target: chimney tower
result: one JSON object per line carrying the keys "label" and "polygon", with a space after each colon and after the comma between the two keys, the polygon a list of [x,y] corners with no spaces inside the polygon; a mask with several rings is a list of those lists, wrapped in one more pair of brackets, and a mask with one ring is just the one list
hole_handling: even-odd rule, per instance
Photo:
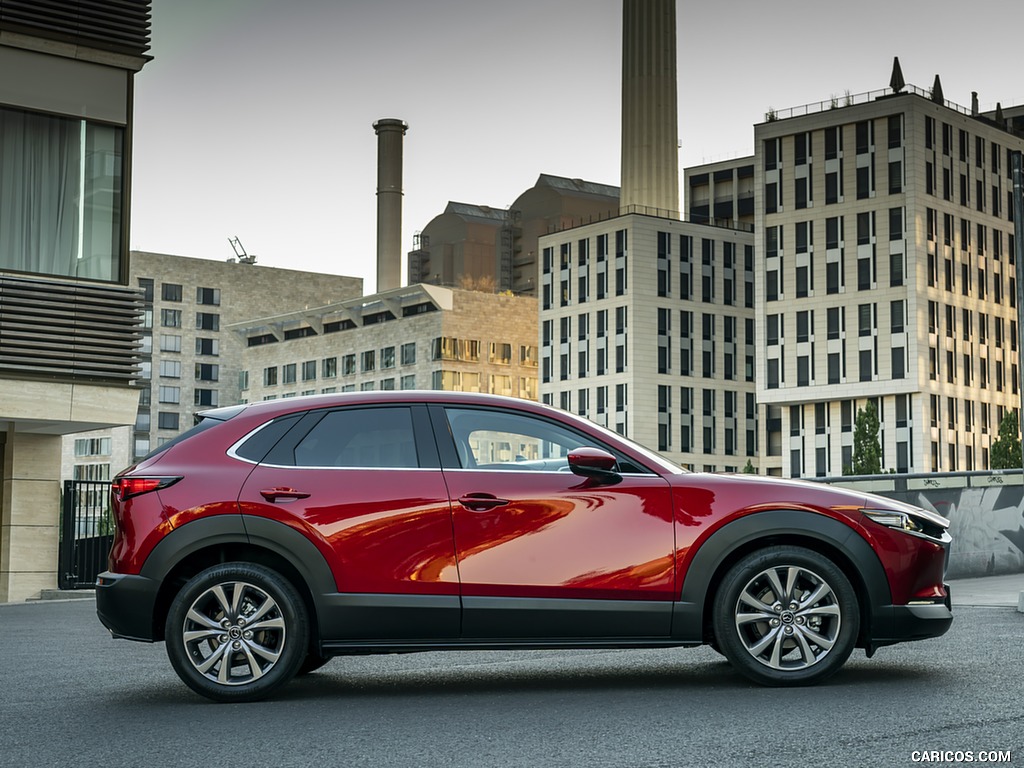
{"label": "chimney tower", "polygon": [[678,138],[675,0],[623,0],[621,175],[620,206],[636,206],[636,210],[673,218],[679,217]]}
{"label": "chimney tower", "polygon": [[407,123],[398,119],[387,118],[376,121],[373,126],[378,139],[377,229],[377,271],[376,292],[401,287],[401,260],[403,140],[408,127]]}

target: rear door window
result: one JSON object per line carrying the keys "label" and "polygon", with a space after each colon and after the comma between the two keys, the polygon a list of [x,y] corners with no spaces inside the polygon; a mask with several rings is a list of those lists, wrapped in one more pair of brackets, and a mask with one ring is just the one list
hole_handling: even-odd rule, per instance
{"label": "rear door window", "polygon": [[417,453],[411,410],[406,407],[349,408],[329,412],[323,416],[295,446],[292,452],[292,463],[296,466],[350,468],[418,468],[421,464]]}

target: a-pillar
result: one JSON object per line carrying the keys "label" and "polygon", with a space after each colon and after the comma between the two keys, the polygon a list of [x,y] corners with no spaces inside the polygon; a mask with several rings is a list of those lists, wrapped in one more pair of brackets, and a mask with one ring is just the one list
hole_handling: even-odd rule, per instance
{"label": "a-pillar", "polygon": [[61,436],[20,433],[10,424],[0,438],[0,454],[2,458],[2,491],[0,495],[0,602],[17,602],[38,596],[41,590],[57,587],[57,564],[59,540],[61,446]]}

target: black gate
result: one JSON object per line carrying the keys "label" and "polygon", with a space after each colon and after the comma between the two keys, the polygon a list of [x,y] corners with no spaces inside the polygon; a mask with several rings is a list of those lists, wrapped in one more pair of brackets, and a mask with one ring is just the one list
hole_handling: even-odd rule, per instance
{"label": "black gate", "polygon": [[64,481],[63,494],[61,535],[58,569],[60,589],[81,589],[94,587],[97,575],[106,569],[107,557],[113,541],[113,519],[110,508],[110,481],[78,481]]}

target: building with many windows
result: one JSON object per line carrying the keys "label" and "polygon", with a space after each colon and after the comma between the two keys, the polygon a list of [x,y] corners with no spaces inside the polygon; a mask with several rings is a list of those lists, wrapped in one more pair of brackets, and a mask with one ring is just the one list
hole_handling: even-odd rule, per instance
{"label": "building with many windows", "polygon": [[90,0],[52,0],[46,3],[0,0],[0,391],[0,602],[24,600],[57,585],[58,522],[60,510],[61,435],[97,427],[131,423],[135,417],[137,392],[131,385],[138,374],[137,344],[141,304],[138,292],[129,287],[128,231],[131,169],[131,138],[134,77],[149,59],[150,0],[123,0],[113,3]]}
{"label": "building with many windows", "polygon": [[[135,251],[131,252],[131,283],[142,290],[144,307],[141,347],[141,366],[133,428],[76,435],[65,439],[63,477],[71,479],[104,479],[193,425],[196,411],[240,402],[243,341],[226,326],[269,312],[300,310],[362,295],[362,278],[268,267],[245,261],[217,261],[174,255]],[[94,454],[96,448],[108,450]]]}
{"label": "building with many windows", "polygon": [[905,473],[989,469],[989,449],[1005,411],[1019,408],[1017,296],[1012,213],[1011,153],[1024,149],[1024,141],[1008,119],[967,109],[913,87],[848,97],[842,106],[832,103],[780,112],[756,127],[755,193],[758,341],[758,400],[766,409],[764,442],[768,459],[786,476],[837,476],[851,467],[855,414],[870,399],[880,418],[884,469]]}
{"label": "building with many windows", "polygon": [[686,467],[724,471],[740,471],[749,459],[757,466],[757,413],[754,378],[754,242],[750,227],[736,220],[728,227],[641,214],[629,214],[541,237],[540,314],[540,389],[542,401],[579,414],[661,452]]}
{"label": "building with many windows", "polygon": [[483,392],[537,400],[537,316],[536,299],[426,285],[413,285],[363,297],[238,323],[230,327],[244,344],[242,398],[249,401],[344,391],[422,389]]}

